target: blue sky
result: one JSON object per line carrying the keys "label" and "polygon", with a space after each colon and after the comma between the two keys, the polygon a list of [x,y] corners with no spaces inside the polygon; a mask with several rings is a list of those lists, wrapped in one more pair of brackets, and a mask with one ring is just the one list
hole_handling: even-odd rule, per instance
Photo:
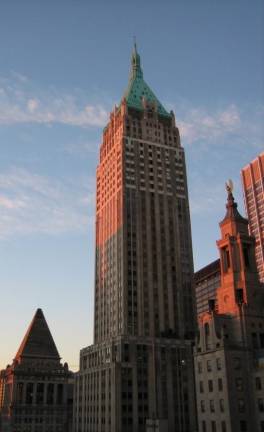
{"label": "blue sky", "polygon": [[115,1],[15,1],[11,1],[0,4],[0,241],[0,259],[2,264],[0,275],[1,304],[0,325],[0,368],[11,362],[27,327],[37,307],[42,307],[61,355],[74,369],[78,366],[79,349],[92,342],[94,265],[94,214],[95,172],[102,130],[113,105],[119,102],[127,83],[133,36],[136,35],[145,78],[166,108],[174,110],[186,152],[192,223],[195,268],[199,268],[217,257],[215,241],[219,236],[218,223],[225,211],[225,181],[232,177],[240,210],[244,214],[240,180],[240,169],[264,149],[263,115],[264,111],[263,58],[264,14],[262,1],[225,0],[221,1]]}

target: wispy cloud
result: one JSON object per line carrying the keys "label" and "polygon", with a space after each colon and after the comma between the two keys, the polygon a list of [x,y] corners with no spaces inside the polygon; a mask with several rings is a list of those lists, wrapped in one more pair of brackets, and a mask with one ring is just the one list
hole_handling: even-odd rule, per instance
{"label": "wispy cloud", "polygon": [[89,95],[85,98],[75,91],[70,94],[65,92],[63,93],[51,87],[45,89],[45,90],[37,88],[31,83],[29,79],[18,74],[14,73],[8,78],[0,78],[0,125],[7,125],[27,123],[48,124],[56,123],[84,127],[94,126],[101,127],[105,125],[108,117],[108,110],[101,104],[96,104],[89,100]]}
{"label": "wispy cloud", "polygon": [[21,235],[38,233],[51,234],[62,234],[68,232],[85,232],[88,228],[89,223],[93,220],[94,204],[94,179],[87,177],[83,177],[72,180],[65,181],[47,177],[36,174],[23,169],[12,168],[0,175],[0,238],[4,238],[16,235]]}
{"label": "wispy cloud", "polygon": [[183,119],[179,121],[179,125],[182,137],[189,143],[204,139],[213,139],[222,137],[237,130],[240,126],[241,121],[239,112],[235,105],[230,105],[223,110],[212,114],[207,112],[205,109],[193,109],[186,113]]}
{"label": "wispy cloud", "polygon": [[[209,110],[204,107],[186,108],[183,104],[178,106],[178,116],[176,109],[177,121],[181,135],[184,144],[193,144],[198,142],[203,143],[203,147],[210,146],[214,143],[234,145],[245,143],[260,149],[263,147],[264,131],[263,120],[264,110],[264,106],[251,106],[240,108],[234,103],[217,110]],[[232,142],[229,141],[232,137]]]}

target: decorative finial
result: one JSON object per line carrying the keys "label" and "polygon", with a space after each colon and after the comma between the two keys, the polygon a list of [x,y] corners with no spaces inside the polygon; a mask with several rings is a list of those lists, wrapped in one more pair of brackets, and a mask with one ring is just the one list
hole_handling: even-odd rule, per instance
{"label": "decorative finial", "polygon": [[225,184],[227,192],[229,193],[227,194],[232,194],[234,188],[233,183],[233,182],[230,178]]}

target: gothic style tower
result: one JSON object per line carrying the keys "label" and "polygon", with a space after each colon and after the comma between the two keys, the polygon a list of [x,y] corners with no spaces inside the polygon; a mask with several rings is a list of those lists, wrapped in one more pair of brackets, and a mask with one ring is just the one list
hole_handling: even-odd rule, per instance
{"label": "gothic style tower", "polygon": [[100,161],[97,171],[96,244],[95,328],[95,344],[117,335],[159,336],[170,331],[178,338],[192,338],[194,327],[193,294],[191,281],[193,269],[189,209],[184,154],[173,113],[167,113],[143,79],[139,55],[135,47],[133,51],[129,85],[121,104],[111,113],[110,120],[104,131],[100,154]]}
{"label": "gothic style tower", "polygon": [[[94,345],[81,351],[80,372],[77,379],[76,431],[113,432],[144,431],[155,423],[158,430],[191,432],[195,423],[192,385],[191,342],[193,338],[195,324],[194,299],[192,282],[193,268],[189,207],[184,152],[173,112],[167,112],[144,80],[139,55],[135,46],[132,54],[129,84],[121,103],[110,115],[110,121],[104,130],[97,173],[96,226],[96,259]],[[93,413],[89,401],[92,397],[98,402],[98,406]],[[103,379],[104,388],[100,387]],[[102,391],[105,396],[102,402]]]}
{"label": "gothic style tower", "polygon": [[248,432],[253,431],[264,432],[264,372],[263,368],[264,360],[264,294],[259,282],[255,258],[255,238],[248,234],[248,221],[239,214],[230,186],[227,186],[228,193],[225,218],[220,222],[221,238],[217,243],[220,255],[221,283],[217,291],[217,311],[214,306],[214,302],[210,300],[208,311],[199,315],[199,337],[195,351],[195,367],[199,432],[211,431],[216,432]]}

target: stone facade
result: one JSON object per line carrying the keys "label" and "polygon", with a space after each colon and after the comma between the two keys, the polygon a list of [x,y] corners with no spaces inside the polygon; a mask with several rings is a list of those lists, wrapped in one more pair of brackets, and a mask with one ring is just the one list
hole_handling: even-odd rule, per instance
{"label": "stone facade", "polygon": [[146,431],[146,424],[154,421],[158,423],[157,431],[185,430],[194,431],[193,423],[188,414],[195,411],[195,401],[189,398],[193,391],[194,382],[191,378],[193,366],[191,359],[192,353],[192,344],[182,344],[177,340],[163,339],[131,338],[117,337],[108,342],[91,346],[82,350],[80,370],[76,380],[75,400],[80,401],[87,399],[86,404],[79,404],[80,415],[76,415],[75,430],[92,432],[111,431]]}
{"label": "stone facade", "polygon": [[70,432],[72,428],[73,380],[73,375],[68,369],[67,363],[62,366],[58,352],[41,309],[38,309],[33,319],[11,366],[9,364],[6,369],[1,371],[0,378],[0,432]]}
{"label": "stone facade", "polygon": [[199,432],[264,432],[264,426],[263,418],[264,408],[264,293],[258,279],[255,257],[255,239],[248,234],[248,221],[239,214],[231,190],[228,195],[226,216],[220,224],[222,237],[217,243],[220,255],[221,283],[217,291],[218,310],[212,302],[210,310],[199,315],[199,335],[194,354]]}
{"label": "stone facade", "polygon": [[174,431],[189,432],[195,430],[194,380],[193,376],[191,343],[194,339],[196,314],[194,304],[192,248],[188,196],[184,153],[174,115],[166,111],[144,80],[138,52],[135,47],[132,56],[130,81],[126,92],[120,104],[110,115],[110,120],[104,131],[97,174],[96,217],[96,255],[94,345],[81,351],[79,372],[76,379],[74,420],[75,432],[142,432],[156,427],[156,432]]}

